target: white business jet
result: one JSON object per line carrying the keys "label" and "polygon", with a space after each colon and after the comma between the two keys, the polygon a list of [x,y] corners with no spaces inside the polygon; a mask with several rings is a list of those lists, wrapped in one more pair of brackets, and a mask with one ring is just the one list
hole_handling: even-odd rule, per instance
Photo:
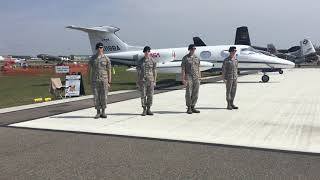
{"label": "white business jet", "polygon": [[[211,46],[197,47],[196,54],[200,59],[200,70],[204,71],[208,70],[221,71],[223,60],[229,55],[228,50],[230,46],[236,46],[237,50],[237,55],[239,63],[239,71],[248,70],[258,70],[264,73],[262,80],[264,82],[269,82],[269,77],[265,72],[278,72],[283,69],[294,68],[295,64],[289,61],[281,59],[277,57],[268,56],[263,54],[249,46],[243,45],[220,45],[218,46]],[[83,31],[88,33],[93,54],[96,52],[95,47],[96,43],[101,42],[104,44],[104,49],[105,53],[110,59],[113,64],[118,64],[130,66],[135,66],[138,59],[143,57],[142,47],[131,46],[122,41],[115,33],[121,29],[109,26],[89,27],[90,28],[84,27],[69,26],[66,28]],[[157,73],[176,73],[178,78],[181,71],[181,61],[184,55],[188,53],[186,46],[181,48],[155,49],[151,49],[151,56],[157,61]],[[135,71],[135,68],[130,68],[129,71]]]}

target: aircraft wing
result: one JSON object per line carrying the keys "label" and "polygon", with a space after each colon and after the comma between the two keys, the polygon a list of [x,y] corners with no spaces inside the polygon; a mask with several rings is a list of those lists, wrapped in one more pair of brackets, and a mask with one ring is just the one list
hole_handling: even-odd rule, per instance
{"label": "aircraft wing", "polygon": [[[177,74],[181,73],[181,62],[168,62],[164,63],[157,63],[157,72],[160,73],[172,73]],[[214,67],[213,63],[202,61],[200,61],[200,71],[205,71],[213,68]],[[132,67],[132,68],[127,69],[127,71],[132,72],[136,72],[136,67]]]}

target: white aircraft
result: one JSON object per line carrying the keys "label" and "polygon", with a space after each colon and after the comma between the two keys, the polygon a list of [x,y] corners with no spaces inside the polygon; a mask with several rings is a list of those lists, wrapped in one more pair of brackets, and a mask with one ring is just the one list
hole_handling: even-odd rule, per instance
{"label": "white aircraft", "polygon": [[26,59],[20,58],[12,58],[12,60],[16,63],[23,64],[21,63],[26,63]]}
{"label": "white aircraft", "polygon": [[26,61],[26,59],[18,58],[12,58],[12,56],[8,56],[6,57],[0,56],[0,61],[8,61],[14,63],[25,63]]}
{"label": "white aircraft", "polygon": [[[111,60],[113,64],[120,64],[130,66],[135,66],[138,59],[143,57],[142,47],[130,46],[121,40],[115,33],[120,30],[119,28],[108,26],[91,27],[91,28],[71,26],[67,26],[67,28],[83,31],[88,33],[93,54],[96,52],[95,47],[96,43],[101,42],[105,45],[104,51]],[[269,82],[269,76],[265,73],[270,72],[276,72],[283,73],[282,69],[294,68],[295,64],[289,61],[281,59],[277,57],[268,56],[263,54],[249,46],[243,45],[235,45],[237,49],[237,55],[239,62],[239,71],[248,70],[258,70],[264,73],[262,77],[263,82]],[[157,62],[157,69],[158,73],[175,73],[179,79],[181,71],[181,63],[183,56],[188,53],[187,48],[183,46],[183,48],[153,49],[152,48],[151,55]],[[209,70],[221,71],[223,61],[229,54],[228,50],[230,46],[235,46],[233,45],[222,45],[220,46],[211,46],[197,47],[196,54],[200,59],[200,70],[203,71]],[[130,68],[129,71],[135,71],[135,68]]]}

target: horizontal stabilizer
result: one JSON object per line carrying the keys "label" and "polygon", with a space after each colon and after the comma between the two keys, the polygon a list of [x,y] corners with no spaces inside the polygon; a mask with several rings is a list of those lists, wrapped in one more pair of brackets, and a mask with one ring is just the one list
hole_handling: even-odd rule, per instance
{"label": "horizontal stabilizer", "polygon": [[78,30],[86,32],[103,32],[114,33],[120,30],[120,28],[110,26],[106,26],[90,27],[83,27],[71,26],[67,26],[66,28]]}

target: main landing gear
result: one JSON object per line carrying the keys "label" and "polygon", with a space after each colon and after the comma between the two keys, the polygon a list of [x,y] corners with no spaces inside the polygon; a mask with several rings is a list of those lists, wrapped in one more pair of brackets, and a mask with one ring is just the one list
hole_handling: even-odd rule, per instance
{"label": "main landing gear", "polygon": [[269,82],[270,78],[266,73],[271,72],[279,72],[279,74],[283,74],[284,73],[282,69],[277,69],[279,70],[267,71],[263,72],[264,75],[263,75],[261,79],[263,81],[261,82],[267,83],[265,82]]}

